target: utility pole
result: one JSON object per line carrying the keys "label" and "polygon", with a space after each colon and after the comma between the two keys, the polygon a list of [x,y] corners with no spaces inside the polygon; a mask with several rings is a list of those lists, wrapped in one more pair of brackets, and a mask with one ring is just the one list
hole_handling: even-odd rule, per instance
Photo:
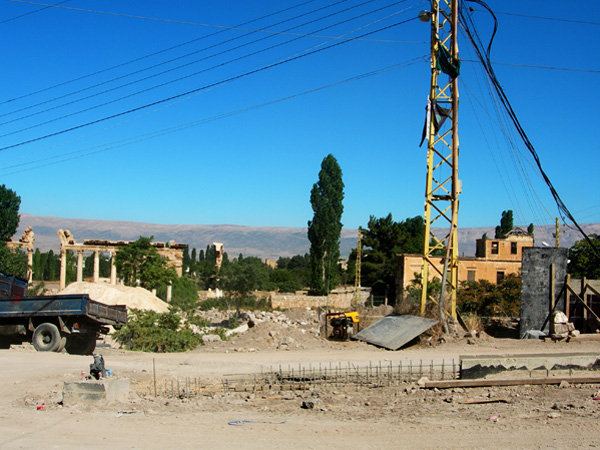
{"label": "utility pole", "polygon": [[559,235],[565,232],[560,230],[562,228],[564,228],[564,226],[560,226],[559,223],[559,218],[556,218],[555,225],[555,231],[554,235],[555,239],[555,247],[558,248],[559,248]]}
{"label": "utility pole", "polygon": [[[436,300],[428,296],[428,286],[430,278],[438,277],[447,282],[450,299],[450,316],[456,319],[456,291],[458,284],[458,256],[457,233],[458,210],[461,187],[458,177],[458,157],[459,153],[458,132],[458,85],[457,80],[460,64],[458,57],[457,32],[458,20],[458,0],[431,0],[432,10],[419,13],[421,21],[431,20],[431,78],[425,134],[428,142],[424,222],[425,220],[424,247],[422,270],[421,316],[425,315],[427,302]],[[439,241],[432,233],[431,229],[434,224],[441,228],[448,227],[448,233]],[[439,255],[446,255],[444,268],[440,270]],[[441,299],[444,293],[443,286]]]}

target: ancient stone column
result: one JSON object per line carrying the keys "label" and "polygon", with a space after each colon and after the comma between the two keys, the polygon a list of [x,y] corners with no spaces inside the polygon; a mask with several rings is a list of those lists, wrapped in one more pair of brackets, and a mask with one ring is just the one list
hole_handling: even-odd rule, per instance
{"label": "ancient stone column", "polygon": [[83,250],[77,250],[77,282],[82,282],[83,280]]}
{"label": "ancient stone column", "polygon": [[28,268],[27,272],[28,284],[31,284],[33,279],[33,273],[32,269],[33,265],[33,248],[27,248],[27,252]]}
{"label": "ancient stone column", "polygon": [[167,285],[166,298],[167,303],[169,303],[171,302],[172,290],[172,284],[170,281]]}
{"label": "ancient stone column", "polygon": [[62,248],[61,249],[60,271],[59,284],[59,289],[61,290],[65,289],[66,285],[66,265],[67,261],[66,254],[66,250]]}
{"label": "ancient stone column", "polygon": [[112,252],[111,263],[111,264],[110,285],[116,285],[117,277],[117,272],[116,268],[115,261],[116,252]]}
{"label": "ancient stone column", "polygon": [[95,249],[94,254],[94,263],[93,278],[93,282],[96,283],[99,281],[99,251]]}

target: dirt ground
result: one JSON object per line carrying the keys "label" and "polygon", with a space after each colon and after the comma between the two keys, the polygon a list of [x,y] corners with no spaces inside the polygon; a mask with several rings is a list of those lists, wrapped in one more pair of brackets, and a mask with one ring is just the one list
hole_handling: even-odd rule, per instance
{"label": "dirt ground", "polygon": [[[499,339],[486,336],[478,338],[457,336],[440,343],[435,339],[395,351],[384,350],[361,342],[331,342],[319,336],[318,319],[314,313],[293,311],[253,317],[254,327],[225,342],[210,343],[190,352],[175,354],[154,354],[124,351],[101,343],[97,349],[115,376],[130,378],[131,391],[127,402],[96,406],[85,404],[62,404],[63,383],[80,380],[82,370],[87,373],[93,358],[59,353],[38,353],[28,344],[0,351],[0,449],[138,448],[183,449],[201,448],[222,449],[326,449],[349,448],[378,449],[396,448],[411,449],[535,449],[600,448],[600,401],[593,398],[600,385],[535,386],[425,390],[412,383],[381,387],[333,386],[294,391],[231,392],[222,389],[221,381],[227,376],[254,374],[280,365],[296,367],[331,363],[365,365],[383,362],[448,360],[464,354],[511,354],[600,352],[600,340],[577,340],[555,343],[532,340]],[[194,378],[206,386],[200,395],[190,398],[170,398],[153,395],[154,367],[159,386],[174,378]],[[489,403],[478,404],[473,401],[484,400]]]}

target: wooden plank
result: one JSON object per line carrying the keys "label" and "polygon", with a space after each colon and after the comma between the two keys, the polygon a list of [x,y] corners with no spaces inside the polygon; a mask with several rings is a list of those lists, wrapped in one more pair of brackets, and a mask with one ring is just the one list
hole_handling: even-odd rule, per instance
{"label": "wooden plank", "polygon": [[579,302],[581,302],[585,309],[594,317],[596,321],[600,324],[600,317],[598,317],[595,313],[578,294],[574,292],[570,286],[567,286],[567,288],[575,297]]}
{"label": "wooden plank", "polygon": [[429,381],[425,382],[424,387],[430,389],[436,388],[441,389],[445,388],[470,387],[483,387],[506,386],[538,385],[559,384],[564,380],[572,384],[600,384],[600,374],[593,376],[579,376],[557,377],[531,378],[493,379],[459,380],[433,381]]}

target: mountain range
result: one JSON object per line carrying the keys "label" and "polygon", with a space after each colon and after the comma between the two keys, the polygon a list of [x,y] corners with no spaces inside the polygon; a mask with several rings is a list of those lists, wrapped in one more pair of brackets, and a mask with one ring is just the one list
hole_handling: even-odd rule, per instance
{"label": "mountain range", "polygon": [[[32,227],[35,237],[35,247],[45,252],[51,249],[56,252],[60,249],[60,243],[57,233],[58,229],[70,230],[78,244],[88,239],[100,240],[129,241],[135,240],[141,236],[153,236],[155,241],[167,242],[172,241],[188,244],[189,248],[203,249],[215,242],[223,243],[225,250],[232,259],[240,254],[275,260],[281,257],[308,254],[310,245],[307,236],[307,228],[279,227],[261,227],[234,225],[168,225],[133,222],[62,218],[21,214],[20,225],[13,240],[17,240],[28,226]],[[475,256],[475,241],[486,233],[490,237],[494,236],[495,226],[475,228],[459,228],[458,235],[460,256]],[[340,249],[342,257],[347,258],[352,249],[357,247],[357,229],[343,229],[341,234]],[[553,235],[556,226],[536,226],[534,233],[536,246],[554,246],[555,242]],[[575,228],[561,228],[560,247],[570,247],[582,237]],[[582,224],[582,229],[588,234],[595,233],[600,234],[600,224]],[[441,238],[447,230],[433,229],[434,234]]]}

